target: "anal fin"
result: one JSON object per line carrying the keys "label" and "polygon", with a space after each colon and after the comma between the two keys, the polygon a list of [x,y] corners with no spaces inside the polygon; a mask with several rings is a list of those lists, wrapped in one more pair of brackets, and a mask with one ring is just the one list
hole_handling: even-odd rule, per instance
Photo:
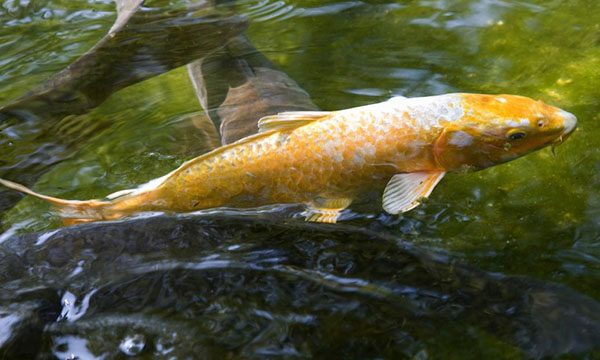
{"label": "anal fin", "polygon": [[352,203],[352,199],[348,198],[336,198],[332,199],[321,199],[313,201],[308,205],[308,209],[304,213],[306,216],[306,221],[315,222],[332,223],[336,223],[342,212],[345,209]]}
{"label": "anal fin", "polygon": [[445,174],[443,171],[431,171],[429,172],[419,172],[398,174],[394,175],[388,183],[384,191],[383,198],[383,209],[390,214],[396,214],[411,210],[419,204],[419,199],[428,197],[435,187]]}

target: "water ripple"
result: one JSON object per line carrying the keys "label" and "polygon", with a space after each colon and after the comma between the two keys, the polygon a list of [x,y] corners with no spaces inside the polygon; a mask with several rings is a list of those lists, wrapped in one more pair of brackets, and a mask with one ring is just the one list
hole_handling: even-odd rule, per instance
{"label": "water ripple", "polygon": [[272,2],[267,0],[248,7],[244,14],[255,21],[259,22],[272,21],[282,21],[297,17],[299,18],[308,17],[312,18],[326,15],[330,15],[339,13],[349,9],[366,5],[361,1],[350,1],[311,7],[299,7],[289,4],[284,1],[276,1]]}

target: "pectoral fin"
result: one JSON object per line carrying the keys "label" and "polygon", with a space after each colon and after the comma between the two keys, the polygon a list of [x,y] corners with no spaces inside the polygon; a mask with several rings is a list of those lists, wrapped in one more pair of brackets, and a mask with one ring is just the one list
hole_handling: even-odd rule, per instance
{"label": "pectoral fin", "polygon": [[419,204],[419,199],[428,197],[438,182],[442,179],[445,174],[443,171],[435,171],[431,172],[422,172],[406,173],[394,175],[388,183],[384,191],[383,198],[383,209],[390,214],[396,214],[411,210]]}
{"label": "pectoral fin", "polygon": [[335,223],[340,216],[342,211],[352,204],[352,199],[348,198],[336,198],[334,199],[321,199],[311,202],[304,214],[306,215],[306,221],[330,223]]}

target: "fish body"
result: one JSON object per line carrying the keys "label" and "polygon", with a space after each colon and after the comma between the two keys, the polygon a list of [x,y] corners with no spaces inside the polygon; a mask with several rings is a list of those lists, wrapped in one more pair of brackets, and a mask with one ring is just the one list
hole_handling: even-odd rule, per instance
{"label": "fish body", "polygon": [[523,97],[511,95],[448,94],[412,99],[397,97],[381,103],[332,112],[288,112],[262,118],[259,122],[259,133],[222,147],[187,162],[172,172],[135,189],[122,191],[108,196],[106,200],[72,201],[53,198],[35,193],[17,184],[0,180],[5,185],[42,198],[57,205],[68,223],[115,219],[146,211],[163,211],[184,212],[224,206],[245,208],[278,203],[303,203],[307,205],[307,220],[335,223],[341,211],[363,192],[385,188],[382,207],[390,213],[399,213],[415,208],[420,198],[427,197],[446,172],[482,169],[510,160],[542,147],[560,142],[576,128],[576,117],[566,111]]}

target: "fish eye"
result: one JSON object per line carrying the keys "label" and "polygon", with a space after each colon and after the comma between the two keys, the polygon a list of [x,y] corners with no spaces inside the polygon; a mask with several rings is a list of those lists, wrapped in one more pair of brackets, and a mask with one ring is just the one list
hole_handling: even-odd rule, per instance
{"label": "fish eye", "polygon": [[540,129],[541,128],[545,126],[545,121],[542,119],[540,119],[539,121],[538,119],[537,125]]}
{"label": "fish eye", "polygon": [[507,136],[508,139],[512,141],[521,139],[525,137],[525,133],[521,131],[513,131],[515,132],[510,132]]}

